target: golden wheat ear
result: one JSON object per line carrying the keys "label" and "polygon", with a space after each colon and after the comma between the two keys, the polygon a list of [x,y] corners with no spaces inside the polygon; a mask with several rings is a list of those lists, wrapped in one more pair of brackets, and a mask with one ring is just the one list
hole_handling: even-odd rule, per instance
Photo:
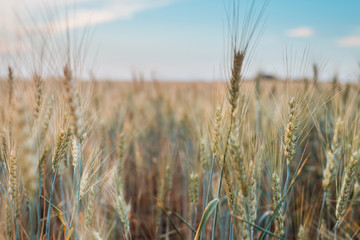
{"label": "golden wheat ear", "polygon": [[76,96],[76,91],[74,79],[73,79],[71,70],[67,64],[64,68],[64,84],[67,97],[67,103],[71,118],[71,121],[72,131],[79,141],[83,138],[82,133],[83,122],[81,118],[81,114],[80,103],[77,97]]}
{"label": "golden wheat ear", "polygon": [[336,209],[336,218],[339,222],[344,215],[349,205],[349,200],[354,188],[355,180],[355,173],[357,172],[358,164],[360,158],[360,154],[356,151],[352,154],[350,161],[345,169],[345,173],[342,181],[342,185],[341,190],[339,196],[337,200]]}
{"label": "golden wheat ear", "polygon": [[297,138],[295,133],[296,125],[296,121],[295,123],[296,118],[295,113],[296,115],[296,103],[294,98],[292,98],[289,102],[289,115],[287,125],[285,130],[284,139],[284,154],[286,159],[286,163],[288,166],[293,159],[295,152],[296,142]]}
{"label": "golden wheat ear", "polygon": [[194,173],[191,173],[189,181],[189,194],[190,202],[195,206],[199,205],[198,204],[199,198],[199,178],[197,173],[196,172],[192,172]]}
{"label": "golden wheat ear", "polygon": [[235,50],[231,75],[230,80],[229,88],[228,90],[229,98],[229,102],[231,106],[231,113],[234,114],[235,110],[236,110],[239,96],[241,77],[241,73],[244,59],[245,55],[245,52],[241,51],[237,51]]}
{"label": "golden wheat ear", "polygon": [[35,99],[36,97],[34,111],[33,115],[34,119],[34,123],[38,121],[40,110],[42,104],[43,94],[43,81],[41,77],[39,75],[35,74],[33,77],[33,78],[35,85],[36,94]]}
{"label": "golden wheat ear", "polygon": [[[274,172],[272,176],[273,182],[272,186],[273,194],[273,198],[274,206],[275,210],[276,208],[280,203],[281,197],[282,199],[281,193],[281,189],[280,178],[277,173]],[[285,235],[284,226],[284,216],[282,210],[282,208],[279,208],[275,218],[275,234],[279,235],[278,236],[282,237]]]}
{"label": "golden wheat ear", "polygon": [[8,70],[8,79],[9,95],[9,101],[8,99],[9,106],[11,106],[13,102],[14,88],[14,80],[13,71],[11,67],[9,65]]}
{"label": "golden wheat ear", "polygon": [[128,236],[130,232],[130,224],[129,219],[130,205],[127,205],[123,196],[121,195],[123,194],[119,194],[116,199],[115,204],[116,202],[116,209],[120,217],[120,219],[124,227],[124,232],[126,236]]}
{"label": "golden wheat ear", "polygon": [[324,172],[323,182],[322,182],[324,190],[327,194],[326,199],[328,209],[331,205],[330,198],[331,200],[331,184],[334,180],[336,175],[336,165],[340,160],[341,155],[342,151],[342,143],[344,128],[344,122],[339,118],[336,123],[335,129],[333,137],[330,148],[326,153],[326,161],[327,159],[326,166]]}

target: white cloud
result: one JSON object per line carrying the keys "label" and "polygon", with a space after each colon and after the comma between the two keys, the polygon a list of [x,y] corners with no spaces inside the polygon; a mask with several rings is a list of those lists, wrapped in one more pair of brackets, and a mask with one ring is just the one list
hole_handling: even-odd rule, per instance
{"label": "white cloud", "polygon": [[85,60],[87,53],[84,49],[87,47],[91,39],[91,33],[86,28],[90,26],[102,24],[118,20],[131,18],[140,12],[165,6],[180,0],[63,0],[59,1],[53,0],[0,0],[0,58],[9,55],[15,59],[5,57],[6,61],[15,61],[17,65],[22,65],[29,70],[33,70],[32,62],[39,62],[46,64],[40,68],[49,73],[58,71],[59,67],[64,65],[68,58],[76,59],[81,66]]}
{"label": "white cloud", "polygon": [[337,43],[339,46],[346,47],[360,47],[360,35],[358,36],[350,36],[338,39]]}
{"label": "white cloud", "polygon": [[[139,12],[168,5],[178,0],[103,0],[99,1],[91,0],[76,0],[74,5],[74,0],[65,0],[61,1],[49,0],[14,0],[10,1],[6,0],[0,0],[1,9],[0,10],[0,37],[7,37],[22,34],[25,27],[28,32],[40,31],[61,32],[68,29],[73,29],[96,25],[121,19],[129,19]],[[19,24],[19,18],[23,25]]]}
{"label": "white cloud", "polygon": [[341,47],[360,47],[360,26],[355,28],[354,29],[348,36],[344,36],[336,40],[336,44]]}
{"label": "white cloud", "polygon": [[168,5],[176,0],[116,0],[108,0],[100,2],[102,3],[95,8],[82,8],[74,10],[69,14],[73,16],[70,20],[68,15],[62,14],[59,18],[53,21],[46,23],[47,27],[51,26],[55,27],[59,31],[70,29],[79,28],[87,26],[96,25],[117,20],[122,19],[129,19],[139,12]]}
{"label": "white cloud", "polygon": [[43,32],[45,31],[52,32],[64,32],[62,31],[85,27],[112,21],[118,19],[118,16],[110,11],[104,10],[79,10],[71,17],[65,15],[57,19],[52,21],[39,23],[34,26],[34,30],[37,29]]}
{"label": "white cloud", "polygon": [[306,38],[310,37],[314,34],[314,30],[310,27],[301,27],[297,28],[291,29],[287,31],[287,36],[297,38]]}

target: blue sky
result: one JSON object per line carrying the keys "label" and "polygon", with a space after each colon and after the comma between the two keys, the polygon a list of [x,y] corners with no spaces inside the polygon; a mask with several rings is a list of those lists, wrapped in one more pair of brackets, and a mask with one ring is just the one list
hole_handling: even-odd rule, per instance
{"label": "blue sky", "polygon": [[[154,76],[159,79],[170,80],[214,80],[225,76],[223,69],[229,67],[225,59],[229,49],[229,43],[226,32],[226,10],[230,0],[80,0],[75,3],[60,3],[56,10],[67,9],[76,20],[70,26],[76,34],[81,34],[85,25],[94,30],[91,40],[86,46],[87,57],[83,69],[85,73],[92,71],[98,78],[129,79],[135,73],[142,73],[147,80]],[[298,1],[270,0],[265,13],[264,30],[248,65],[247,72],[249,77],[260,71],[285,77],[287,73],[294,76],[310,76],[313,62],[320,66],[320,77],[326,81],[337,73],[343,81],[356,81],[360,74],[360,20],[358,12],[360,12],[360,1],[354,0],[306,0]],[[9,49],[19,48],[20,42],[13,40],[14,31],[1,30],[0,50],[1,62],[6,62],[10,53]],[[34,16],[38,15],[39,9],[54,7],[51,3],[45,8],[45,0],[27,0],[27,12]],[[0,26],[11,26],[9,9],[15,6],[5,2],[11,1],[0,0],[6,8],[1,13]],[[49,17],[60,30],[55,34],[62,34],[62,13]],[[37,48],[30,47],[22,49],[22,54],[27,54]],[[301,61],[306,50],[306,65]],[[243,0],[240,6],[245,7],[247,1]],[[17,8],[21,15],[21,9]]]}

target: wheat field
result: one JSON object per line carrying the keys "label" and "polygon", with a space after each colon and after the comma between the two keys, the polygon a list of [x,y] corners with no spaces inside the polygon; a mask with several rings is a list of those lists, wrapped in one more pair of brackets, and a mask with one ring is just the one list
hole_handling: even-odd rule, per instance
{"label": "wheat field", "polygon": [[[245,61],[251,56],[252,32],[257,29],[258,21],[246,25],[245,32],[234,29],[236,16],[231,26],[229,63],[223,81],[197,82],[146,81],[135,79],[129,82],[106,81],[93,78],[85,82],[75,74],[73,62],[66,61],[52,77],[34,74],[24,79],[11,65],[0,81],[0,239],[249,239],[360,239],[360,150],[359,139],[360,85],[355,83],[340,83],[335,76],[332,82],[318,81],[318,68],[315,64],[313,78],[281,79],[268,79],[259,75],[253,79],[244,77]],[[263,9],[259,13],[249,12],[260,20]]]}

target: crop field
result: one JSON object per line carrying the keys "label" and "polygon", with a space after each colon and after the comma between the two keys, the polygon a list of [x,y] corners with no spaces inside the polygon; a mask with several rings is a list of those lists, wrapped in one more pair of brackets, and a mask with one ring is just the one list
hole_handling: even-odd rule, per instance
{"label": "crop field", "polygon": [[256,31],[265,7],[258,12],[247,12],[256,20],[244,24],[242,30],[238,32],[237,11],[230,18],[230,48],[223,80],[208,82],[193,81],[181,82],[134,79],[130,81],[110,81],[94,78],[84,81],[76,75],[75,59],[64,62],[52,76],[33,75],[25,78],[21,76],[17,66],[0,66],[8,71],[0,81],[0,239],[167,239],[340,239],[360,239],[360,85],[356,83],[343,83],[335,77],[329,82],[319,81],[319,68],[315,63],[312,77],[291,79],[269,78],[260,74],[255,77],[244,77],[244,69],[256,40],[251,34]]}

